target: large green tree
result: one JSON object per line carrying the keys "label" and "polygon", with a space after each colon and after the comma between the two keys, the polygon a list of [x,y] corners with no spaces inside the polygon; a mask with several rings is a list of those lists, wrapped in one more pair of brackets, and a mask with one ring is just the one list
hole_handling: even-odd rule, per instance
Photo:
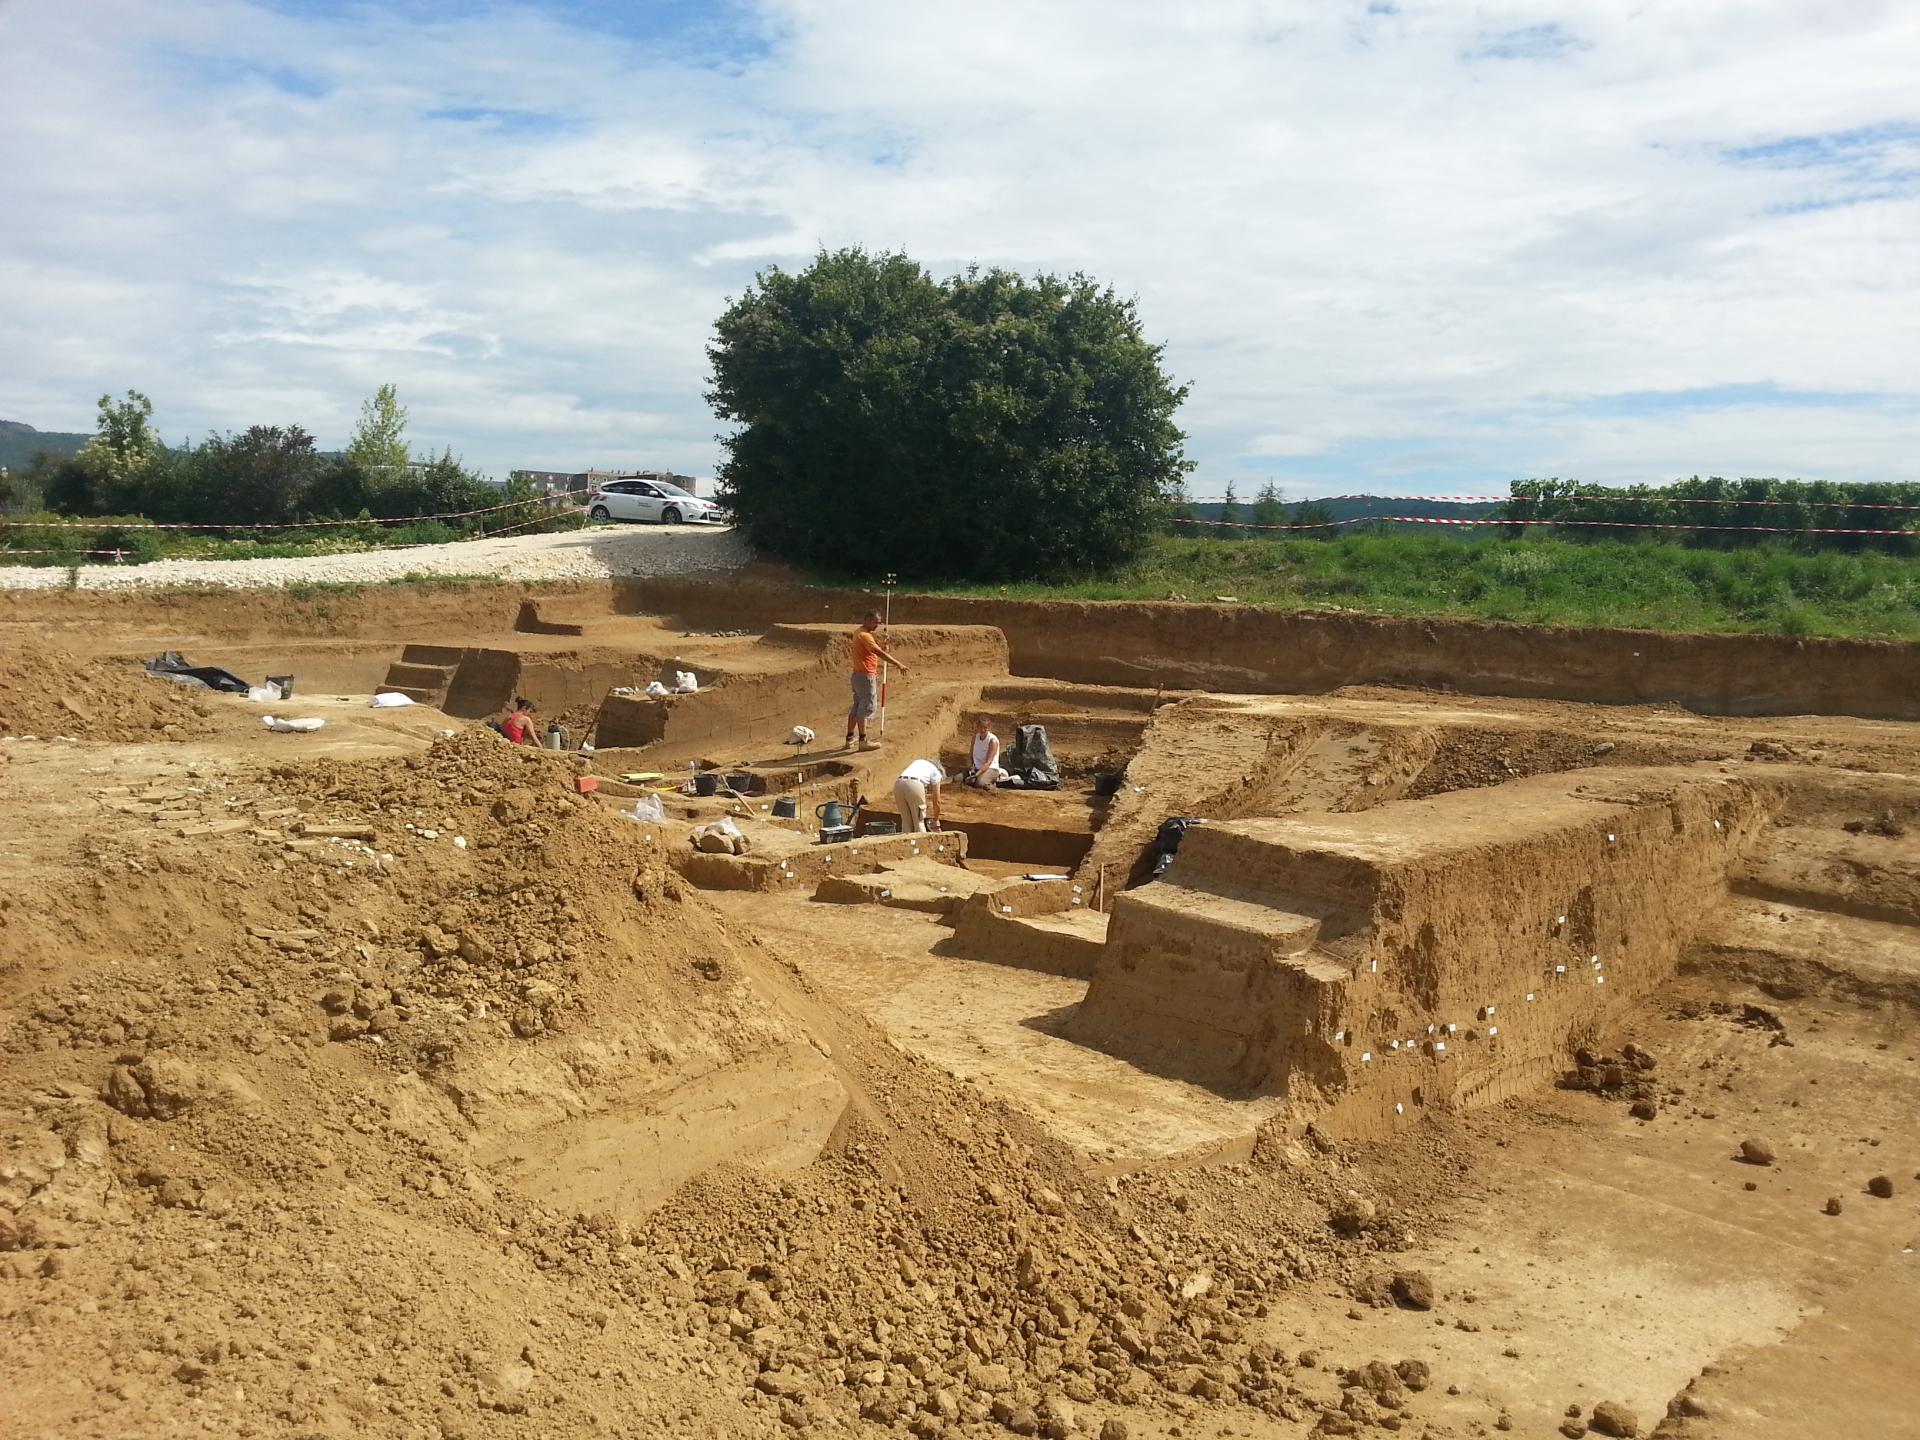
{"label": "large green tree", "polygon": [[1174,415],[1187,392],[1163,373],[1160,347],[1144,339],[1134,304],[1084,276],[1026,278],[1003,270],[973,268],[942,283],[904,255],[847,249],[821,255],[803,272],[767,271],[719,317],[710,350],[713,408],[740,428],[724,438],[721,490],[754,545],[780,559],[861,575],[1009,579],[1111,567],[1139,553],[1163,520],[1187,465]]}
{"label": "large green tree", "polygon": [[124,487],[133,482],[142,470],[152,462],[159,448],[151,427],[152,401],[142,393],[129,389],[123,402],[115,402],[109,394],[99,397],[97,429],[79,452],[89,469],[106,487]]}
{"label": "large green tree", "polygon": [[374,396],[363,402],[361,415],[346,450],[347,459],[362,472],[373,476],[404,469],[409,461],[409,450],[404,436],[409,412],[397,400],[397,387],[389,382],[380,386]]}
{"label": "large green tree", "polygon": [[237,527],[288,522],[303,508],[309,490],[330,466],[316,451],[313,437],[299,426],[255,425],[240,433],[213,436],[179,460],[174,485],[157,488],[146,509],[158,518]]}

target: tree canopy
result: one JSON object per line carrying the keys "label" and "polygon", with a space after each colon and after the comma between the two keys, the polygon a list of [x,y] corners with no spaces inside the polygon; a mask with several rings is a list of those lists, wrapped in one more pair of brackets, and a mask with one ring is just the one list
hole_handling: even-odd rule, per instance
{"label": "tree canopy", "polygon": [[158,522],[239,529],[322,518],[371,520],[473,511],[509,500],[529,500],[530,493],[506,494],[469,470],[449,450],[420,462],[410,462],[401,436],[407,417],[389,384],[367,402],[353,442],[362,457],[385,455],[385,460],[332,456],[319,452],[312,436],[298,425],[256,425],[175,449],[159,444],[152,431],[152,401],[133,390],[122,403],[101,397],[97,433],[73,456],[40,455],[18,482],[22,493],[39,496],[50,512],[72,516],[139,515]]}
{"label": "tree canopy", "polygon": [[719,317],[710,350],[713,408],[740,428],[722,439],[721,491],[754,545],[780,559],[846,573],[934,578],[1013,579],[1107,568],[1138,555],[1166,517],[1187,464],[1174,414],[1188,391],[1163,373],[1161,347],[1144,339],[1134,303],[1083,275],[1026,277],[979,267],[940,282],[903,254],[869,254],[856,248],[821,253],[804,272],[767,271]]}
{"label": "tree canopy", "polygon": [[404,438],[408,417],[407,409],[397,402],[397,386],[389,383],[380,386],[375,395],[363,402],[360,418],[346,450],[346,458],[365,474],[377,474],[384,470],[405,468],[409,460],[409,450]]}

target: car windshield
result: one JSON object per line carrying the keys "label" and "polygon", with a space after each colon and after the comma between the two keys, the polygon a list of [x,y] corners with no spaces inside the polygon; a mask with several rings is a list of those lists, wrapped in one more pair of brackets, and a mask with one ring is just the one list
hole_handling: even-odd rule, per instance
{"label": "car windshield", "polygon": [[670,497],[697,498],[689,492],[669,483],[656,481],[651,483],[663,494]]}

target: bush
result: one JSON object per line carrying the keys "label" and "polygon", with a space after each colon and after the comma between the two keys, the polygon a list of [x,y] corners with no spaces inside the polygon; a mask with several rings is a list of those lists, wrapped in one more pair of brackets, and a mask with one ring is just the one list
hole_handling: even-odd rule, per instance
{"label": "bush", "polygon": [[[49,512],[8,517],[13,523],[0,528],[0,562],[33,565],[61,565],[113,563],[113,556],[85,553],[91,551],[122,551],[124,564],[163,558],[168,549],[167,532],[138,527],[144,523],[139,516],[97,516],[76,527],[72,518]],[[50,555],[24,552],[51,551]]]}
{"label": "bush", "polygon": [[716,321],[710,399],[720,417],[742,427],[724,440],[721,492],[755,547],[788,561],[859,575],[1007,579],[1097,571],[1141,554],[1166,516],[1186,464],[1173,414],[1186,395],[1160,369],[1161,348],[1144,340],[1134,305],[1083,276],[1027,278],[978,268],[939,283],[906,257],[849,250],[822,254],[799,275],[769,270]]}

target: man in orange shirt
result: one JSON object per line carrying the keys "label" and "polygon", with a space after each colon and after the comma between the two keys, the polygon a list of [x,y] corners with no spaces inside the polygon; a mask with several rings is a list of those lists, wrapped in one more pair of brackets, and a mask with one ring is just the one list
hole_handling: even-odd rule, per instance
{"label": "man in orange shirt", "polygon": [[886,662],[906,673],[908,668],[882,646],[879,634],[883,616],[877,611],[869,611],[853,636],[851,645],[853,668],[851,679],[853,699],[847,721],[846,748],[853,749],[857,738],[860,749],[878,748],[868,743],[866,733],[867,719],[875,713],[879,702],[881,662]]}

